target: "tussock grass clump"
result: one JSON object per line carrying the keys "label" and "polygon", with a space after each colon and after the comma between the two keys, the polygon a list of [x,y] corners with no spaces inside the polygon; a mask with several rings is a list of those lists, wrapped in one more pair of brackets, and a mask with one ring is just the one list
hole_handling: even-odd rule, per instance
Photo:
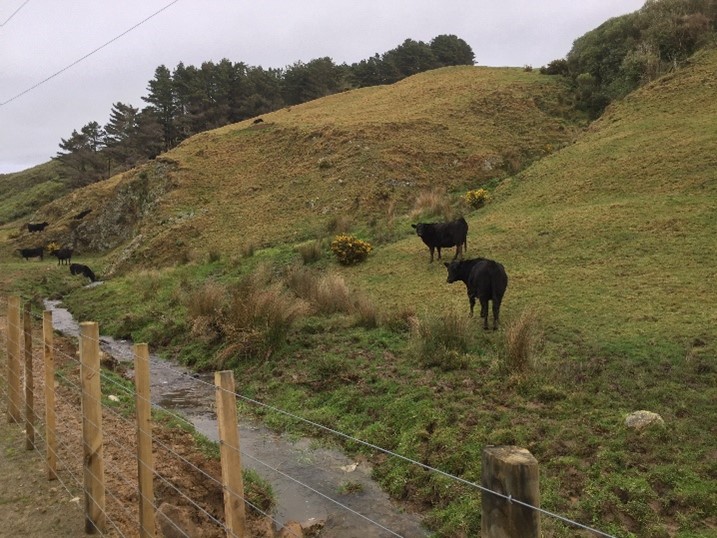
{"label": "tussock grass clump", "polygon": [[413,345],[417,358],[423,367],[439,367],[446,371],[465,368],[468,364],[467,354],[473,341],[472,334],[474,330],[470,322],[469,318],[454,311],[448,312],[422,321],[417,318],[412,318],[412,333]]}
{"label": "tussock grass clump", "polygon": [[187,306],[193,334],[207,342],[224,346],[218,356],[219,362],[224,366],[231,358],[263,355],[268,356],[283,343],[287,333],[296,320],[308,314],[310,309],[307,302],[296,297],[280,282],[272,282],[269,271],[261,265],[257,271],[235,285],[227,286],[212,281],[188,294]]}
{"label": "tussock grass clump", "polygon": [[434,189],[435,190],[421,192],[417,197],[411,215],[414,218],[441,218],[445,220],[449,220],[453,219],[455,213],[450,200],[445,191]]}
{"label": "tussock grass clump", "polygon": [[312,241],[300,244],[296,248],[296,250],[299,254],[304,264],[309,264],[320,260],[323,255],[323,244],[321,240]]}
{"label": "tussock grass clump", "polygon": [[535,310],[525,308],[520,315],[507,326],[505,332],[505,343],[504,366],[509,372],[518,374],[528,372],[534,365],[534,353],[538,341],[537,318],[537,314]]}
{"label": "tussock grass clump", "polygon": [[241,244],[239,248],[239,253],[242,257],[247,258],[252,257],[257,249],[256,245],[252,242],[247,242]]}
{"label": "tussock grass clump", "polygon": [[327,222],[326,227],[327,231],[332,234],[348,234],[351,230],[353,226],[353,222],[350,216],[346,215],[335,215]]}
{"label": "tussock grass clump", "polygon": [[350,290],[347,284],[342,276],[333,273],[329,273],[324,275],[320,276],[315,290],[315,295],[312,299],[320,312],[329,314],[332,313],[343,312],[347,313],[351,311],[352,307],[352,302]]}

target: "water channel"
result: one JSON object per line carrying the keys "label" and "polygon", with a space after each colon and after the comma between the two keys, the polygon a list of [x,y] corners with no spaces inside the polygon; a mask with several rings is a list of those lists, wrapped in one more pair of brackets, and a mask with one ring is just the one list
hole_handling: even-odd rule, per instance
{"label": "water channel", "polygon": [[[430,535],[421,525],[419,516],[402,510],[371,478],[371,469],[368,464],[351,460],[340,451],[319,447],[310,439],[292,437],[274,432],[260,424],[242,419],[239,426],[242,452],[242,465],[255,471],[271,484],[277,501],[277,507],[272,516],[279,525],[292,521],[300,522],[325,521],[321,536],[329,538],[380,538],[392,536],[423,537]],[[212,375],[197,375],[173,362],[151,355],[150,362],[152,404],[184,417],[202,434],[214,441],[218,440],[217,420],[213,408],[215,392]],[[68,310],[61,307],[60,301],[45,300],[45,308],[52,311],[54,329],[68,336],[79,337],[79,324]],[[121,361],[133,361],[132,342],[100,336],[101,349]],[[344,495],[340,491],[342,484],[360,484],[360,491]],[[330,499],[340,502],[343,506],[338,505]]]}

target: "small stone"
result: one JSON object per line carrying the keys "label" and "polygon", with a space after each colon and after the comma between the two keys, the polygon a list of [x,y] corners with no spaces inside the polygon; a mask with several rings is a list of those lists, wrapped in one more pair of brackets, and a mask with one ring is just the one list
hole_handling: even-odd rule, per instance
{"label": "small stone", "polygon": [[625,420],[626,427],[634,429],[638,431],[652,425],[664,426],[664,420],[659,414],[649,411],[643,410],[639,410],[628,415]]}

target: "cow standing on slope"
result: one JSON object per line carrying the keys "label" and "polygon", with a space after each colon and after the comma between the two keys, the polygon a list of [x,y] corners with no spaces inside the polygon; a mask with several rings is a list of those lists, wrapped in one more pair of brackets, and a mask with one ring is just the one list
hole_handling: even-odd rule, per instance
{"label": "cow standing on slope", "polygon": [[411,224],[417,234],[429,248],[431,257],[430,262],[433,262],[434,256],[434,250],[437,250],[439,261],[441,258],[441,248],[445,248],[455,246],[456,250],[454,260],[463,252],[467,250],[467,239],[468,225],[464,218],[462,217],[454,221],[443,223],[425,223]]}
{"label": "cow standing on slope", "polygon": [[508,277],[503,265],[495,261],[483,258],[455,261],[449,263],[444,263],[448,271],[447,282],[452,283],[459,280],[465,283],[470,303],[470,315],[473,316],[475,302],[477,297],[481,306],[481,316],[483,320],[484,329],[488,330],[488,303],[492,300],[493,322],[493,330],[497,330],[499,325],[499,313],[502,300],[508,284]]}

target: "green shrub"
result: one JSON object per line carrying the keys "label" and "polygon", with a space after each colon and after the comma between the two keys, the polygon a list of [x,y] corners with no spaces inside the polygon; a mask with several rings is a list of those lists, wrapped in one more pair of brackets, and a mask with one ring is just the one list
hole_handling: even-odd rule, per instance
{"label": "green shrub", "polygon": [[481,188],[465,192],[464,199],[467,204],[476,209],[477,209],[485,205],[490,199],[490,195],[486,189]]}
{"label": "green shrub", "polygon": [[331,249],[339,262],[343,265],[353,265],[364,261],[373,248],[371,244],[365,241],[358,239],[351,235],[345,234],[340,234],[335,237],[331,244]]}

